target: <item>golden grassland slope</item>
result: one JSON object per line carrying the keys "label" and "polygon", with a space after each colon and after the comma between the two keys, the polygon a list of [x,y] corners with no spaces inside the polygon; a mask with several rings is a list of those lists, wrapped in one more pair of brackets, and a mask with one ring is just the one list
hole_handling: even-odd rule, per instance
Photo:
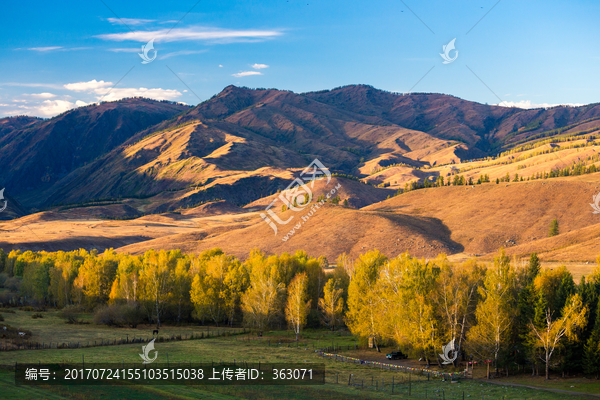
{"label": "golden grassland slope", "polygon": [[[127,246],[117,250],[133,253],[141,253],[151,248],[182,249],[189,252],[198,252],[217,247],[240,258],[246,258],[252,249],[259,249],[269,254],[292,253],[298,250],[305,250],[311,256],[325,255],[331,263],[342,253],[346,253],[353,257],[372,249],[377,249],[390,256],[395,256],[406,251],[420,257],[434,257],[439,253],[449,253],[460,250],[460,245],[450,240],[450,233],[439,220],[425,217],[357,210],[326,204],[307,217],[310,207],[303,212],[285,211],[281,216],[283,220],[293,217],[292,221],[286,225],[279,225],[277,235],[256,213],[248,214],[253,219],[248,226],[233,230],[214,232],[201,240],[189,235],[178,235]],[[286,241],[282,240],[292,229],[296,230]],[[294,228],[297,224],[301,224],[300,228]]]}
{"label": "golden grassland slope", "polygon": [[[417,190],[400,195],[388,200],[365,207],[364,210],[380,211],[439,219],[451,232],[451,239],[465,247],[463,252],[474,255],[481,255],[494,252],[504,246],[512,253],[511,247],[516,246],[514,254],[526,254],[532,249],[539,249],[543,259],[554,259],[594,261],[598,255],[598,247],[593,244],[600,220],[600,214],[594,214],[591,206],[592,196],[600,191],[600,172],[588,175],[522,182],[465,186],[455,186]],[[547,240],[550,224],[553,219],[558,219],[561,235]],[[586,242],[586,246],[572,247],[570,252],[557,252],[564,246],[572,246],[580,242]]]}
{"label": "golden grassland slope", "polygon": [[[348,200],[348,206],[355,208],[361,208],[373,203],[382,201],[389,196],[393,196],[395,192],[394,190],[379,188],[357,181],[334,176],[328,184],[326,178],[315,180],[317,181],[306,183],[311,191],[314,199],[322,195],[326,195],[333,187],[341,186],[336,191],[333,197],[339,196],[341,205],[344,200]],[[275,194],[259,199],[243,207],[255,211],[261,210],[270,205],[272,202],[280,197],[281,193],[275,193]],[[281,200],[274,203],[273,210],[279,212],[283,204]]]}

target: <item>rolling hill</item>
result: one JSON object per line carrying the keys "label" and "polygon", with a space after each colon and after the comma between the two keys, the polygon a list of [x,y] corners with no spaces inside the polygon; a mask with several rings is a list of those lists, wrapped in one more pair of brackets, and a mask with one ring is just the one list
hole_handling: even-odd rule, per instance
{"label": "rolling hill", "polygon": [[0,171],[0,181],[11,195],[26,207],[39,206],[40,192],[56,183],[60,178],[120,145],[137,132],[189,109],[189,107],[174,103],[135,98],[77,108],[48,120],[42,120],[25,117],[0,119],[0,127],[6,127],[6,134],[2,130],[0,137],[0,160],[11,167]]}

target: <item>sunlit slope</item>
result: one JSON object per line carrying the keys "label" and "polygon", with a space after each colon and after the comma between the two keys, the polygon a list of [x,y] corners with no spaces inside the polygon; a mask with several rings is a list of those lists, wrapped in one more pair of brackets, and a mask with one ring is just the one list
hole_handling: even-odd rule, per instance
{"label": "sunlit slope", "polygon": [[[549,257],[559,259],[562,254],[574,260],[595,260],[598,254],[597,248],[590,243],[583,245],[587,240],[593,240],[594,230],[592,226],[600,223],[600,214],[594,214],[591,206],[592,196],[600,191],[600,173],[586,175],[525,182],[446,187],[416,190],[364,208],[364,210],[375,210],[407,215],[415,215],[438,219],[451,231],[451,239],[463,246],[466,253],[480,255],[496,251],[501,247],[511,248],[516,245],[514,253],[525,253],[533,249],[543,250]],[[560,226],[560,235],[551,239],[547,239],[550,223],[556,217]],[[577,243],[581,243],[580,250],[582,254],[576,257],[570,252],[564,254],[558,251],[569,243],[571,247]]]}

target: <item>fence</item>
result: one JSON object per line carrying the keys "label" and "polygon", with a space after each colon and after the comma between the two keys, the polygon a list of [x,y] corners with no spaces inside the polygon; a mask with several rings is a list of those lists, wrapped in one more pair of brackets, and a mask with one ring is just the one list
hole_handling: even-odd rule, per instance
{"label": "fence", "polygon": [[[109,346],[142,343],[146,343],[153,339],[146,336],[146,337],[104,340],[97,341],[59,342],[36,342],[24,340],[9,343],[6,341],[0,344],[0,351],[36,350],[51,349],[72,349],[90,347]],[[187,340],[195,340],[214,337],[231,336],[237,336],[250,332],[244,328],[239,330],[216,330],[204,332],[187,334],[185,335],[158,336],[155,338],[157,342],[165,342]]]}
{"label": "fence", "polygon": [[319,355],[325,358],[329,358],[341,362],[361,364],[391,371],[405,372],[411,374],[419,374],[425,376],[430,380],[430,377],[439,378],[437,377],[447,378],[452,381],[458,379],[465,378],[465,372],[442,372],[434,370],[409,367],[400,365],[383,363],[375,361],[360,360],[360,359],[352,357],[344,356],[337,354],[328,353],[324,351],[318,351]]}

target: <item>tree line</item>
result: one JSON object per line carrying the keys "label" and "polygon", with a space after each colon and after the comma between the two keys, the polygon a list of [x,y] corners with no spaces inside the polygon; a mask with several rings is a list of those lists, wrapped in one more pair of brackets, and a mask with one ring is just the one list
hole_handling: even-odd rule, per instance
{"label": "tree line", "polygon": [[346,326],[361,340],[371,339],[377,349],[384,345],[397,347],[414,356],[442,366],[439,354],[443,346],[454,341],[459,357],[454,363],[475,360],[493,363],[495,373],[525,370],[548,377],[551,369],[566,374],[582,372],[597,377],[600,373],[600,266],[577,284],[566,267],[543,269],[536,253],[526,262],[511,260],[502,249],[491,263],[472,261],[452,263],[443,254],[432,260],[417,259],[406,253],[391,259],[375,250],[364,253],[354,260],[344,253],[335,261],[335,268],[326,273],[329,262],[325,257],[314,258],[301,250],[293,254],[267,255],[254,249],[244,262],[215,248],[198,254],[185,254],[178,250],[150,250],[141,255],[120,254],[111,249],[103,252],[81,250],[69,252],[0,252],[0,285],[13,290],[0,292],[2,306],[33,304],[67,309],[74,306],[94,310],[110,323],[118,324],[113,314],[121,312],[121,320],[130,323],[132,313],[150,323],[177,323],[197,321],[222,325],[244,324],[258,332],[287,325],[299,337],[303,328],[323,326],[333,330]]}

